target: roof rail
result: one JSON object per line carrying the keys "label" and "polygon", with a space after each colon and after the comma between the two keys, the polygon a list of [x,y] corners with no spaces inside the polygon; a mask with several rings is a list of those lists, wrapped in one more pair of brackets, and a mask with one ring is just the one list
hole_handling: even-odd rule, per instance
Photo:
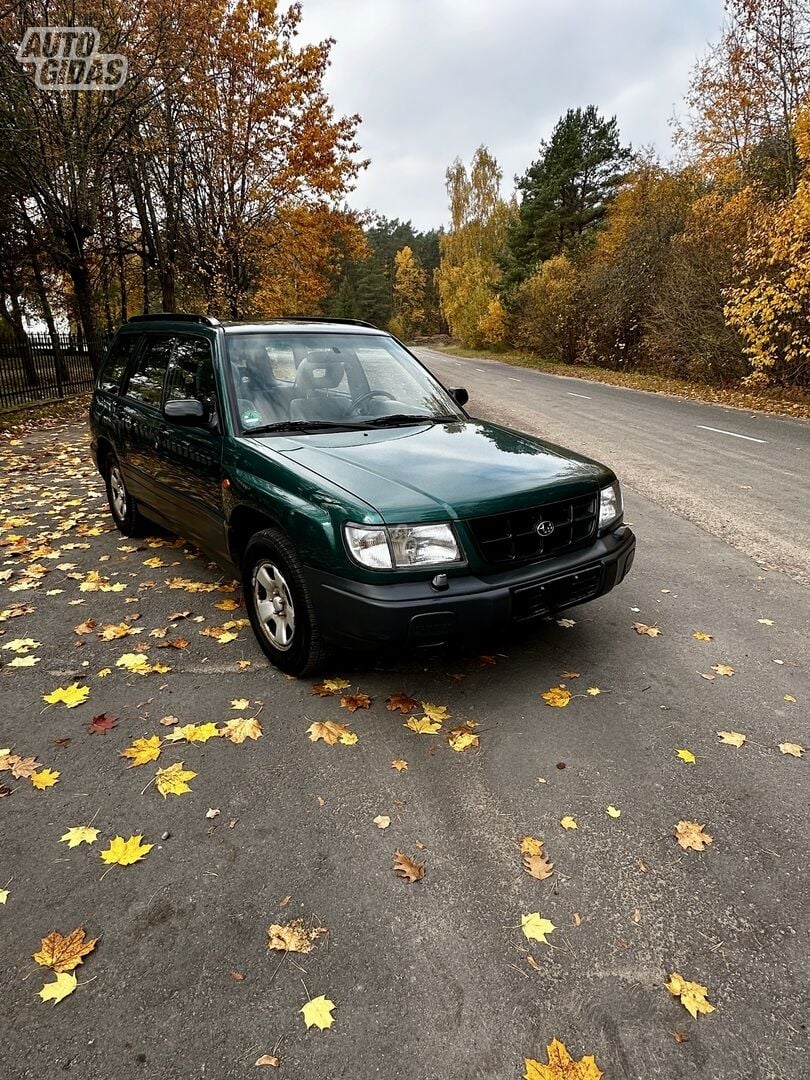
{"label": "roof rail", "polygon": [[220,320],[212,316],[199,314],[179,312],[171,313],[169,311],[149,314],[140,314],[129,317],[128,322],[192,322],[213,327],[221,326]]}
{"label": "roof rail", "polygon": [[376,325],[368,321],[357,319],[338,317],[314,316],[281,316],[278,321],[289,322],[313,322],[330,323],[362,326],[375,329],[380,329]]}

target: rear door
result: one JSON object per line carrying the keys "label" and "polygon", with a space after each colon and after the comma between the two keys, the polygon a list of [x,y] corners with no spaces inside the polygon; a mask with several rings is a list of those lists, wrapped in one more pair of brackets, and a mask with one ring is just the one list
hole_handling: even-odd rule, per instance
{"label": "rear door", "polygon": [[159,440],[163,423],[161,408],[165,377],[171,357],[177,341],[177,335],[147,330],[143,345],[131,365],[121,394],[118,413],[121,427],[122,461],[127,486],[135,499],[165,515],[165,510],[155,478],[157,468]]}
{"label": "rear door", "polygon": [[201,335],[181,334],[176,336],[167,376],[164,401],[199,400],[206,410],[206,421],[198,425],[177,424],[163,414],[158,444],[155,480],[165,504],[171,507],[170,517],[182,534],[196,541],[212,554],[227,556],[222,495],[222,456],[221,409],[216,390],[211,340]]}

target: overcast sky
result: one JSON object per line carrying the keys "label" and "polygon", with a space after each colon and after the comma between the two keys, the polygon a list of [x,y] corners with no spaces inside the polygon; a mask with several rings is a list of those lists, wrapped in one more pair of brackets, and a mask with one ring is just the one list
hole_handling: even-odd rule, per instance
{"label": "overcast sky", "polygon": [[723,0],[303,0],[303,39],[337,38],[326,86],[338,111],[363,116],[358,138],[370,163],[349,202],[428,228],[447,222],[444,170],[457,155],[466,161],[482,142],[494,153],[504,172],[504,195],[512,191],[514,174],[523,172],[537,154],[538,147],[566,108],[594,104],[605,114],[617,116],[623,140],[636,147],[653,144],[665,158],[671,151],[669,118],[679,109],[693,63],[720,34]]}

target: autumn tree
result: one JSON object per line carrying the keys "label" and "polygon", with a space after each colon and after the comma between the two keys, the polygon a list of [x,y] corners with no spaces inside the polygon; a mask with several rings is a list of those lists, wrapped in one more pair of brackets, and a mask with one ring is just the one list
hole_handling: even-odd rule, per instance
{"label": "autumn tree", "polygon": [[395,254],[395,266],[393,315],[389,327],[396,336],[408,340],[423,330],[426,316],[425,304],[426,282],[426,274],[411,248],[407,245]]}
{"label": "autumn tree", "polygon": [[543,357],[573,364],[579,359],[584,320],[580,300],[582,272],[572,259],[563,253],[544,261],[532,275],[519,285],[514,294],[511,315],[511,339],[518,348],[526,349]]}
{"label": "autumn tree", "polygon": [[507,286],[527,277],[540,262],[582,242],[603,220],[611,198],[617,189],[629,159],[629,150],[621,145],[616,117],[605,119],[592,104],[585,109],[569,109],[556,125],[549,141],[541,143],[539,157],[518,181],[519,212],[509,232],[505,269]]}
{"label": "autumn tree", "polygon": [[469,171],[458,158],[447,170],[446,183],[450,206],[451,227],[440,241],[441,262],[437,277],[442,310],[452,333],[462,344],[475,347],[487,343],[487,316],[501,279],[500,258],[504,248],[508,226],[514,211],[500,196],[502,171],[486,147],[481,146],[474,154]]}

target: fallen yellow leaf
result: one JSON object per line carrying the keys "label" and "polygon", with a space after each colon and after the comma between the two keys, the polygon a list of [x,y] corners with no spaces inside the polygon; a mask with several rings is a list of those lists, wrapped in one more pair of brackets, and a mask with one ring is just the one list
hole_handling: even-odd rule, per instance
{"label": "fallen yellow leaf", "polygon": [[549,944],[546,935],[556,929],[555,925],[549,920],[543,917],[537,912],[526,914],[521,917],[521,927],[526,938],[530,940],[536,940],[545,944]]}
{"label": "fallen yellow leaf", "polygon": [[547,1064],[543,1064],[533,1059],[524,1059],[524,1080],[600,1080],[604,1074],[597,1066],[594,1056],[588,1055],[577,1061],[572,1058],[566,1046],[554,1037],[547,1047]]}
{"label": "fallen yellow leaf", "polygon": [[683,762],[692,764],[696,763],[696,759],[693,753],[686,749],[677,749],[676,754]]}
{"label": "fallen yellow leaf", "polygon": [[410,717],[405,721],[403,726],[418,734],[434,734],[441,730],[441,723],[433,721],[426,716],[419,717],[421,718]]}
{"label": "fallen yellow leaf", "polygon": [[717,731],[717,735],[719,738],[721,743],[734,746],[739,748],[746,742],[746,735],[733,731]]}
{"label": "fallen yellow leaf", "polygon": [[230,701],[231,707],[238,711],[244,711],[250,708],[250,699],[241,698],[237,698]]}
{"label": "fallen yellow leaf", "polygon": [[43,701],[49,704],[63,703],[68,708],[73,708],[81,704],[86,701],[90,693],[89,686],[81,686],[75,682],[64,688],[58,688],[50,693],[43,696]]}
{"label": "fallen yellow leaf", "polygon": [[541,695],[548,706],[555,707],[563,707],[567,706],[572,697],[571,693],[567,689],[560,687],[551,687],[548,691]]}
{"label": "fallen yellow leaf", "polygon": [[201,725],[188,724],[183,726],[176,726],[165,738],[167,742],[175,742],[184,740],[190,743],[204,743],[215,737],[219,737],[222,733],[214,723],[208,722]]}
{"label": "fallen yellow leaf", "polygon": [[450,714],[447,706],[441,705],[437,705],[433,703],[422,701],[421,705],[424,715],[430,720],[440,724],[446,720],[450,719]]}
{"label": "fallen yellow leaf", "polygon": [[291,952],[310,953],[318,936],[327,932],[326,927],[314,926],[308,927],[302,918],[292,919],[288,924],[272,924],[268,929],[268,948],[285,952]]}
{"label": "fallen yellow leaf", "polygon": [[712,843],[713,837],[703,831],[703,824],[682,820],[677,823],[674,835],[678,844],[685,850],[690,849],[698,851],[703,851],[707,845]]}
{"label": "fallen yellow leaf", "polygon": [[59,771],[44,768],[39,771],[32,774],[30,778],[32,783],[35,788],[42,790],[52,787],[57,783],[61,775]]}
{"label": "fallen yellow leaf", "polygon": [[710,669],[718,675],[729,677],[733,676],[735,674],[734,669],[727,665],[718,663]]}
{"label": "fallen yellow leaf", "polygon": [[700,631],[694,631],[692,636],[697,640],[707,642],[713,640],[713,635]]}
{"label": "fallen yellow leaf", "polygon": [[331,678],[323,681],[314,685],[311,690],[311,693],[321,696],[332,696],[341,691],[350,687],[350,682],[341,678]]}
{"label": "fallen yellow leaf", "polygon": [[130,865],[141,860],[152,848],[153,844],[142,844],[142,834],[137,834],[129,837],[126,841],[120,836],[116,836],[110,843],[109,848],[99,853],[102,860],[110,865],[117,864],[123,866]]}
{"label": "fallen yellow leaf", "polygon": [[544,841],[540,840],[528,835],[521,838],[520,845],[520,850],[522,854],[532,856],[540,855],[542,852]]}
{"label": "fallen yellow leaf", "polygon": [[779,744],[779,749],[783,754],[792,756],[799,758],[804,754],[805,750],[801,745],[794,743],[784,742]]}
{"label": "fallen yellow leaf", "polygon": [[168,794],[180,795],[191,790],[187,782],[197,776],[196,772],[183,769],[183,762],[176,762],[164,769],[158,768],[155,780],[155,787],[165,799]]}
{"label": "fallen yellow leaf", "polygon": [[161,754],[162,741],[160,737],[156,735],[148,737],[135,739],[131,746],[120,752],[120,755],[130,759],[131,763],[128,768],[140,766],[157,759]]}
{"label": "fallen yellow leaf", "polygon": [[406,771],[408,768],[408,762],[403,759],[396,759],[391,762],[391,767],[399,772]]}
{"label": "fallen yellow leaf", "polygon": [[715,1007],[707,1001],[708,988],[700,984],[684,980],[678,973],[672,973],[666,987],[675,997],[679,997],[681,1002],[693,1018],[697,1019],[698,1013],[707,1014],[715,1011]]}
{"label": "fallen yellow leaf", "polygon": [[606,809],[607,814],[613,818],[619,818],[621,815],[621,810],[612,805],[608,805]]}
{"label": "fallen yellow leaf", "polygon": [[334,1021],[332,1012],[335,1008],[335,1003],[321,995],[316,998],[309,1000],[300,1011],[303,1016],[307,1029],[315,1026],[322,1030],[331,1027]]}
{"label": "fallen yellow leaf", "polygon": [[570,830],[577,829],[577,825],[576,821],[572,816],[566,815],[560,821],[561,826],[565,829]]}
{"label": "fallen yellow leaf", "polygon": [[235,744],[242,744],[246,739],[257,740],[262,736],[262,729],[260,724],[254,717],[246,718],[239,717],[228,720],[220,730],[220,735]]}
{"label": "fallen yellow leaf", "polygon": [[280,1065],[280,1060],[276,1055],[263,1055],[255,1061],[255,1066],[270,1066],[278,1068]]}
{"label": "fallen yellow leaf", "polygon": [[390,817],[385,815],[379,815],[372,819],[373,823],[381,830],[387,829],[390,825],[391,821]]}
{"label": "fallen yellow leaf", "polygon": [[56,975],[54,981],[45,984],[38,995],[43,1001],[52,1001],[54,1005],[59,1002],[69,995],[76,989],[77,983],[76,977],[70,973],[62,972]]}
{"label": "fallen yellow leaf", "polygon": [[633,628],[637,634],[649,636],[655,638],[662,635],[660,629],[656,626],[652,626],[638,622],[633,624]]}
{"label": "fallen yellow leaf", "polygon": [[334,745],[338,742],[348,745],[352,745],[357,742],[357,735],[346,726],[332,720],[324,722],[315,722],[307,729],[311,742],[322,740],[329,745]]}
{"label": "fallen yellow leaf", "polygon": [[97,828],[86,826],[70,827],[66,833],[60,837],[59,842],[67,842],[69,848],[74,848],[83,843],[91,844],[95,842],[99,833]]}
{"label": "fallen yellow leaf", "polygon": [[468,723],[451,730],[448,734],[448,742],[450,747],[455,751],[462,752],[471,747],[478,747],[480,743],[480,737],[474,733]]}
{"label": "fallen yellow leaf", "polygon": [[602,693],[601,689],[597,687],[589,687],[586,692],[590,696],[597,696]]}

